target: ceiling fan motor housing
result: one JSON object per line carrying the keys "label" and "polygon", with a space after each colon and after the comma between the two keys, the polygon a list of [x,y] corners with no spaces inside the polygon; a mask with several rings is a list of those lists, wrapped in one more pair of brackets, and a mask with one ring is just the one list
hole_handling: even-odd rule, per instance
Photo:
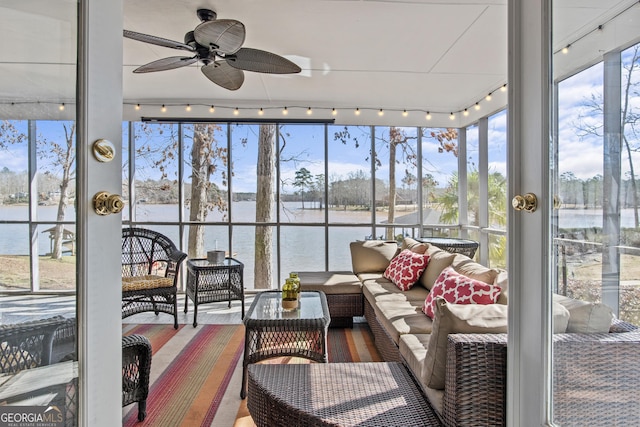
{"label": "ceiling fan motor housing", "polygon": [[216,19],[217,17],[217,13],[209,9],[198,9],[197,11],[197,15],[199,19],[203,22],[211,21]]}

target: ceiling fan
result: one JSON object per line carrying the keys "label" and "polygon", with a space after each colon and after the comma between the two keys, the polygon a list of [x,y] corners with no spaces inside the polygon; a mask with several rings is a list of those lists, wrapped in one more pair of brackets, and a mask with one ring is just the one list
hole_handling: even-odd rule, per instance
{"label": "ceiling fan", "polygon": [[207,9],[197,9],[197,15],[202,22],[192,31],[185,33],[184,43],[128,30],[124,30],[124,37],[160,46],[192,52],[194,56],[177,56],[160,59],[141,66],[132,71],[136,73],[144,73],[168,70],[187,66],[200,61],[204,64],[200,69],[206,77],[216,84],[229,90],[238,90],[244,82],[244,70],[262,73],[281,74],[289,74],[298,73],[302,70],[298,65],[276,54],[262,50],[242,47],[246,35],[244,23],[230,19],[216,19],[217,15],[214,11]]}

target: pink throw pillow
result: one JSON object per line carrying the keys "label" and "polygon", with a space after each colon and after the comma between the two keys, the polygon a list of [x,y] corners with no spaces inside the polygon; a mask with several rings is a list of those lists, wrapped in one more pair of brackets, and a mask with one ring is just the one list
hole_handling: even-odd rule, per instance
{"label": "pink throw pillow", "polygon": [[452,267],[446,267],[438,277],[424,302],[422,310],[426,315],[433,319],[434,317],[434,310],[436,297],[440,296],[444,298],[447,302],[455,304],[482,304],[484,305],[496,303],[501,291],[500,287],[488,284],[468,277],[456,272]]}
{"label": "pink throw pillow", "polygon": [[410,289],[418,280],[426,268],[429,259],[429,255],[420,254],[413,252],[409,249],[405,249],[392,259],[389,265],[384,271],[383,276],[393,282],[401,290],[406,291]]}

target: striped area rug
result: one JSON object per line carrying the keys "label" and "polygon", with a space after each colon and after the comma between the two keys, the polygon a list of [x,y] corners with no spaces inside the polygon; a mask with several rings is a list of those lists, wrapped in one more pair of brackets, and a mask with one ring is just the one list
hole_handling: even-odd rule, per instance
{"label": "striped area rug", "polygon": [[[141,423],[137,422],[137,405],[133,404],[123,409],[123,427],[135,426],[172,427],[183,426],[250,427],[254,426],[246,408],[246,400],[239,399],[244,332],[243,325],[201,325],[196,328],[184,324],[176,331],[171,325],[155,324],[123,325],[123,334],[144,334],[151,342],[153,351],[150,392],[147,404],[147,419]],[[353,329],[330,329],[328,337],[328,352],[329,362],[361,362],[382,360],[373,343],[373,338],[366,324],[356,323]],[[302,358],[282,357],[267,360],[261,363],[314,363]]]}

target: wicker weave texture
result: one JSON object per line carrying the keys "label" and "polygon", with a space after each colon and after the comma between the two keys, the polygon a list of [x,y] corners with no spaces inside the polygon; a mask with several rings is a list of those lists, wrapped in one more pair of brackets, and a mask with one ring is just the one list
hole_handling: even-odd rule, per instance
{"label": "wicker weave texture", "polygon": [[156,314],[163,312],[174,316],[174,328],[178,329],[177,310],[177,283],[180,267],[187,255],[177,249],[173,242],[167,237],[155,231],[141,228],[122,228],[122,278],[150,276],[159,276],[172,279],[174,284],[168,287],[164,285],[157,288],[144,288],[122,292],[122,318],[142,312],[152,311]]}
{"label": "wicker weave texture", "polygon": [[150,372],[152,356],[152,348],[149,340],[144,336],[136,334],[122,337],[122,407],[138,401],[138,420],[143,421],[146,416],[146,400],[149,392]]}
{"label": "wicker weave texture", "polygon": [[194,303],[194,318],[193,327],[197,326],[197,319],[198,305],[213,302],[228,301],[230,308],[232,300],[237,300],[241,301],[241,307],[242,317],[244,317],[244,291],[243,272],[244,266],[241,262],[231,258],[227,258],[225,263],[220,265],[205,263],[206,259],[189,259],[187,262],[187,277],[185,297],[185,305],[184,312],[186,313],[188,309],[188,299],[190,298]]}
{"label": "wicker weave texture", "polygon": [[443,421],[446,426],[505,426],[506,414],[506,393],[507,357],[506,334],[453,334],[448,337],[445,390],[443,406]]}
{"label": "wicker weave texture", "polygon": [[563,427],[572,426],[608,427],[613,426],[640,426],[640,394],[638,386],[640,382],[640,331],[626,333],[584,334],[554,334],[554,359],[553,372],[554,402],[554,421]]}
{"label": "wicker weave texture", "polygon": [[247,406],[255,423],[260,427],[321,426],[356,426],[403,427],[420,426],[425,427],[441,425],[427,401],[402,364],[371,362],[367,363],[299,364],[287,365],[253,365],[249,367],[249,394]]}
{"label": "wicker weave texture", "polygon": [[0,325],[0,373],[14,374],[22,370],[50,364],[52,357],[54,336],[57,329],[65,324],[66,320],[61,316],[57,316],[47,319],[30,321],[16,324]]}
{"label": "wicker weave texture", "polygon": [[379,322],[373,308],[367,299],[365,297],[364,306],[364,313],[365,317],[374,337],[375,345],[383,359],[388,362],[402,362],[402,358],[398,347]]}

